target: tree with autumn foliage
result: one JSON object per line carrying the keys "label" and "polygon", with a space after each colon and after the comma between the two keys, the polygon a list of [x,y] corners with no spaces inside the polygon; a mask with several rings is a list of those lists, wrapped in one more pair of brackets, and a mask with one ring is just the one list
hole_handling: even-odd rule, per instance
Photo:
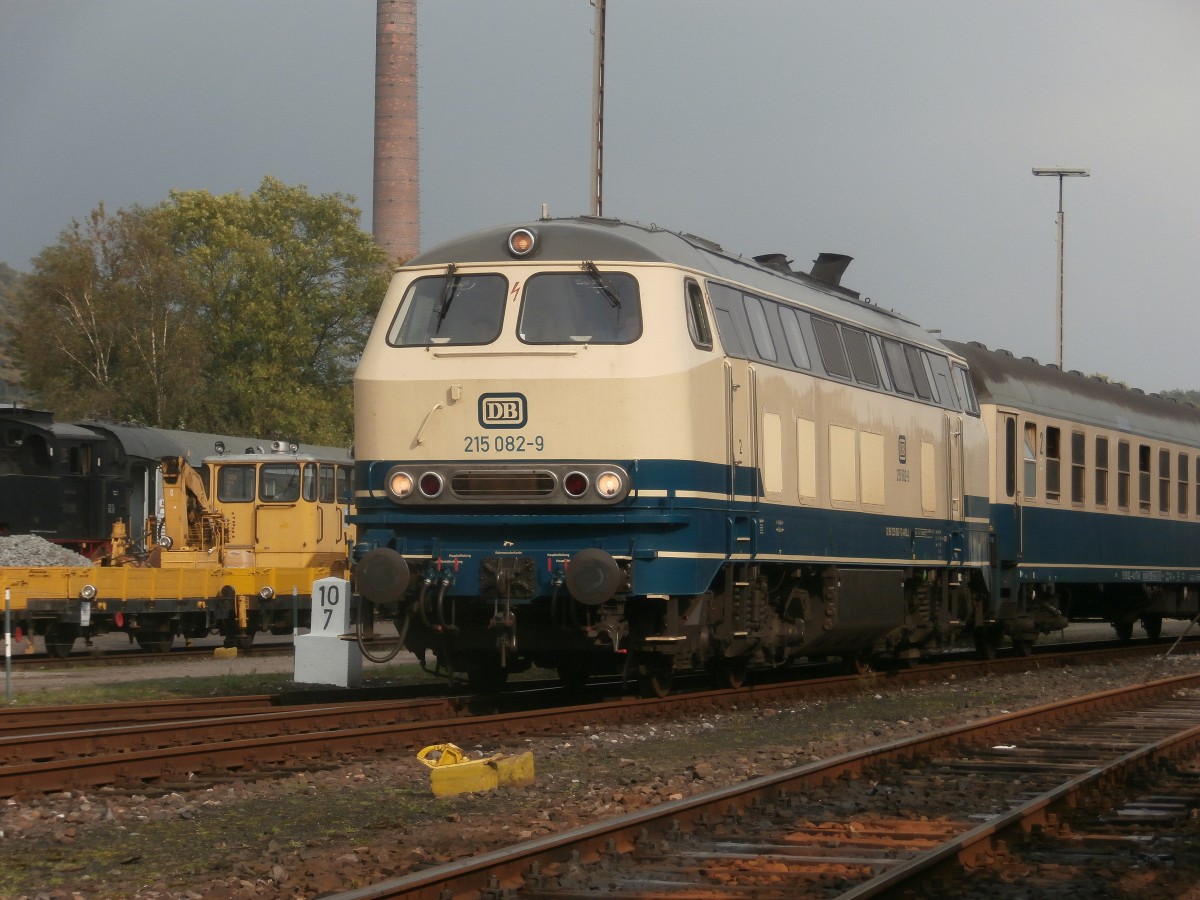
{"label": "tree with autumn foliage", "polygon": [[354,368],[387,284],[385,255],[359,226],[353,198],[338,194],[317,196],[267,177],[254,193],[217,195],[202,191],[175,191],[158,206],[108,212],[100,205],[83,224],[75,222],[34,260],[34,271],[21,283],[8,348],[23,374],[25,387],[63,419],[92,416],[139,421],[163,427],[345,444],[351,432],[351,383]]}

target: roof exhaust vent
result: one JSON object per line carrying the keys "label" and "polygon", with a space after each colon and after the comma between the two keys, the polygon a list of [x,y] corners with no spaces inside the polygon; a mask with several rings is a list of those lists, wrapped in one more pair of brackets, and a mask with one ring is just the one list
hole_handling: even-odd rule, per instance
{"label": "roof exhaust vent", "polygon": [[788,275],[793,275],[794,273],[785,254],[777,253],[772,253],[753,257],[754,261],[765,268]]}
{"label": "roof exhaust vent", "polygon": [[836,287],[840,286],[841,279],[853,257],[841,254],[822,252],[815,261],[810,273],[812,277],[820,281]]}

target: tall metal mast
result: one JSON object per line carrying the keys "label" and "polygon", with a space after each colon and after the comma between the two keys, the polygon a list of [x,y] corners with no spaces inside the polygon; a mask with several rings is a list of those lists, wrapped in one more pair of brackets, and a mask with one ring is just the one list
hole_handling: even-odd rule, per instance
{"label": "tall metal mast", "polygon": [[605,36],[605,14],[606,0],[590,0],[595,8],[594,41],[593,96],[592,133],[593,137],[592,156],[592,169],[591,214],[598,217],[602,215],[603,149],[604,68]]}

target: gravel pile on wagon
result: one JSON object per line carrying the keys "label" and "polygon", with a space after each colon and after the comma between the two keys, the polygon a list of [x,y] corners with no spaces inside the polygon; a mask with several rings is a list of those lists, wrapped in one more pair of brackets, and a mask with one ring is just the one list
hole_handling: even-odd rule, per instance
{"label": "gravel pile on wagon", "polygon": [[58,567],[91,566],[91,562],[86,558],[35,535],[16,535],[12,536],[0,536],[0,567],[41,567],[45,566]]}

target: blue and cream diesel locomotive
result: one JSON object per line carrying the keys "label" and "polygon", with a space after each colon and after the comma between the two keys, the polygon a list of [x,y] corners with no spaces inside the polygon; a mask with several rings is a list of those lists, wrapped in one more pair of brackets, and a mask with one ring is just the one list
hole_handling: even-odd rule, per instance
{"label": "blue and cream diesel locomotive", "polygon": [[[432,248],[397,270],[355,375],[356,539],[353,577],[366,633],[378,617],[392,618],[406,647],[483,687],[532,665],[554,668],[570,683],[597,673],[624,672],[659,693],[677,670],[709,669],[736,684],[750,667],[784,665],[796,657],[914,658],[966,635],[988,653],[1003,639],[1025,652],[1038,635],[1064,626],[1068,611],[1125,623],[1196,610],[1198,518],[1172,506],[1168,531],[1191,534],[1186,560],[1154,538],[1125,558],[1089,546],[1087,567],[1060,556],[1085,540],[1041,551],[1034,544],[1067,527],[1054,514],[1113,520],[1111,532],[1144,523],[1117,506],[1079,508],[1061,485],[1056,500],[1005,480],[1006,429],[1040,428],[1033,465],[1048,469],[1046,429],[1053,427],[1063,485],[1076,424],[1087,427],[1093,455],[1107,407],[1098,401],[1082,419],[1071,418],[1071,386],[1050,389],[1051,410],[1024,411],[1011,372],[978,346],[949,344],[839,285],[848,258],[823,254],[810,273],[793,271],[783,255],[743,258],[695,236],[599,218],[573,218],[482,231]],[[1200,457],[1200,418],[1179,406],[1178,419],[1132,416],[1105,424],[1115,480],[1120,443]],[[1091,588],[1071,590],[1077,608],[1063,611],[1058,583],[1086,572]],[[1120,557],[1123,591],[1106,591]],[[1120,436],[1154,422],[1163,426],[1150,435]],[[1171,599],[1155,595],[1158,572]],[[1050,385],[1076,376],[1041,374]]]}

